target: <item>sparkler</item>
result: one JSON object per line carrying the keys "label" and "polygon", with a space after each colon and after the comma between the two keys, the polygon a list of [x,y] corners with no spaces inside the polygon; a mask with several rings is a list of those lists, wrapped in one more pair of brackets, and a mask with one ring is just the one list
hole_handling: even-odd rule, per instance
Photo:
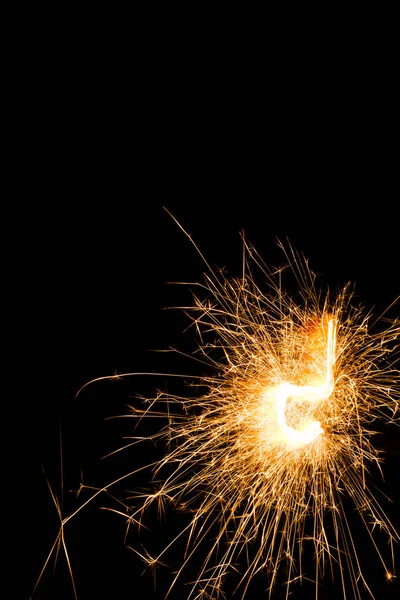
{"label": "sparkler", "polygon": [[[374,464],[380,468],[381,455],[372,443],[377,421],[396,423],[400,394],[398,360],[399,319],[386,323],[353,304],[349,286],[334,296],[317,290],[315,278],[306,261],[289,246],[280,245],[290,268],[271,270],[245,239],[242,277],[233,280],[212,269],[191,239],[208,268],[191,307],[184,307],[200,342],[194,358],[213,370],[193,383],[204,390],[200,396],[180,396],[159,392],[155,398],[145,400],[145,407],[131,406],[130,416],[139,420],[152,417],[168,420],[166,425],[149,438],[133,437],[132,444],[165,439],[168,453],[152,466],[154,489],[125,500],[122,512],[130,524],[142,524],[145,512],[154,504],[161,515],[169,505],[188,513],[188,525],[155,556],[133,549],[149,567],[163,562],[174,543],[186,538],[186,548],[180,568],[174,575],[167,596],[184,573],[187,565],[203,554],[197,577],[188,588],[188,600],[224,598],[224,582],[229,572],[241,569],[237,588],[238,598],[244,598],[254,575],[265,572],[268,598],[284,572],[287,599],[294,583],[306,576],[315,580],[315,595],[318,599],[318,584],[328,571],[339,571],[343,597],[364,598],[365,589],[372,598],[373,593],[362,570],[358,552],[344,505],[350,498],[379,557],[388,580],[394,577],[394,565],[389,568],[375,541],[373,529],[378,526],[387,536],[391,549],[400,538],[367,481],[370,467]],[[313,575],[303,573],[303,551],[312,545],[315,568]],[[293,297],[284,291],[282,280],[291,272],[299,289]],[[259,270],[261,283],[257,283],[253,270]]]}

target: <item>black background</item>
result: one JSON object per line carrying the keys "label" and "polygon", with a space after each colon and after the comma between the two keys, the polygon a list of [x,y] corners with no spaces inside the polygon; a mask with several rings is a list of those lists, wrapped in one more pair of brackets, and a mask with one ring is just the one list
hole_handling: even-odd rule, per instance
{"label": "black background", "polygon": [[[352,280],[358,299],[379,314],[399,295],[399,175],[392,79],[368,64],[368,78],[335,75],[335,83],[317,67],[304,71],[293,56],[289,61],[292,86],[285,95],[278,85],[260,81],[259,73],[234,59],[208,72],[200,52],[185,61],[183,48],[171,48],[170,59],[125,40],[112,52],[105,35],[85,45],[86,35],[82,34],[78,52],[74,41],[64,45],[53,58],[47,45],[35,60],[24,57],[25,87],[31,101],[21,110],[23,167],[16,181],[17,224],[13,243],[18,251],[17,267],[19,314],[16,415],[23,440],[18,462],[24,506],[19,556],[23,565],[23,597],[28,598],[58,531],[57,515],[45,478],[64,504],[64,514],[71,514],[87,496],[74,497],[80,481],[97,488],[143,463],[143,450],[131,450],[104,461],[100,458],[120,445],[133,428],[130,419],[105,421],[106,417],[123,414],[135,394],[153,395],[157,388],[183,390],[166,378],[141,377],[93,384],[75,400],[75,393],[88,380],[117,372],[197,372],[198,368],[181,356],[151,352],[172,346],[189,353],[196,347],[192,331],[184,333],[188,320],[178,311],[164,311],[164,307],[188,305],[190,290],[165,282],[201,280],[205,267],[193,246],[162,207],[166,206],[184,227],[213,266],[225,267],[232,276],[241,273],[241,230],[270,265],[284,263],[275,241],[288,237],[293,246],[310,259],[310,267],[320,276],[321,286],[335,289]],[[157,593],[136,556],[124,546],[124,520],[99,508],[115,504],[104,496],[85,509],[65,527],[65,537],[80,599],[161,598],[169,579],[168,570],[158,572]],[[389,514],[398,527],[398,489],[399,445],[392,429],[378,442],[387,450],[384,489],[394,500]],[[39,600],[70,599],[73,595],[62,552],[54,575],[52,565],[46,570],[34,597]],[[398,597],[399,583],[388,584],[372,547],[361,554],[377,600]],[[340,597],[340,583],[326,581],[321,592],[321,600]],[[174,514],[157,531],[160,538],[180,528],[180,517]],[[260,598],[267,583],[261,578],[255,582],[251,597]],[[296,598],[311,598],[313,586],[296,587]],[[141,477],[126,484],[131,490],[147,482]],[[371,77],[379,88],[379,94],[369,97]],[[185,598],[185,588],[179,588],[170,598]],[[60,426],[62,432],[63,460],[60,468]],[[60,491],[60,472],[64,473],[64,493]],[[284,597],[279,586],[272,598]],[[373,481],[384,487],[376,472]]]}

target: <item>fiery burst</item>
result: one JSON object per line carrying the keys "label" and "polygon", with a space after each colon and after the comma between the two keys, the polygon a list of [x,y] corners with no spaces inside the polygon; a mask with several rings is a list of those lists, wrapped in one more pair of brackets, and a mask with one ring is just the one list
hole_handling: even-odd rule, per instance
{"label": "fiery burst", "polygon": [[[175,396],[161,392],[153,399],[146,399],[144,409],[132,406],[130,415],[141,421],[150,417],[166,419],[167,424],[150,438],[134,437],[132,444],[164,439],[168,449],[165,457],[150,466],[153,470],[154,489],[122,503],[129,522],[141,525],[147,510],[154,505],[161,516],[169,505],[187,511],[188,523],[155,557],[144,550],[134,550],[150,568],[165,562],[171,547],[185,539],[186,549],[179,570],[175,573],[167,596],[183,576],[188,563],[199,565],[197,578],[189,584],[187,600],[223,598],[225,578],[232,571],[239,572],[236,591],[243,599],[255,574],[264,573],[268,598],[277,583],[285,582],[287,598],[294,582],[306,576],[315,582],[315,595],[318,599],[318,583],[327,572],[339,574],[344,598],[365,598],[365,590],[373,597],[361,567],[346,508],[351,501],[381,561],[388,580],[393,578],[393,564],[389,570],[374,538],[374,528],[384,530],[392,547],[400,539],[368,484],[368,472],[373,463],[380,468],[380,454],[371,442],[379,421],[396,423],[400,395],[398,361],[399,321],[373,320],[372,314],[354,306],[349,286],[335,295],[320,292],[306,261],[289,246],[280,245],[287,260],[287,267],[271,271],[256,251],[245,242],[242,276],[229,280],[223,273],[212,270],[195,244],[208,269],[190,308],[184,307],[200,341],[194,359],[206,364],[208,373],[192,384],[205,393],[191,397]],[[304,553],[310,550],[314,566],[312,574],[304,568]],[[291,277],[297,293],[290,295],[282,287],[286,277]],[[120,478],[95,494],[106,491],[125,478]]]}
{"label": "fiery burst", "polygon": [[[223,582],[230,570],[245,565],[240,574],[239,594],[244,597],[252,577],[261,571],[267,574],[269,595],[281,572],[285,571],[286,597],[294,580],[302,578],[302,556],[306,539],[312,541],[314,553],[316,592],[318,598],[318,582],[327,570],[339,570],[344,598],[350,590],[355,598],[363,598],[365,589],[373,596],[362,571],[344,504],[344,498],[351,499],[367,530],[384,566],[387,577],[391,576],[373,538],[372,531],[377,524],[387,535],[392,545],[400,539],[367,483],[370,463],[380,464],[380,455],[371,443],[376,419],[395,422],[399,399],[399,371],[395,368],[400,327],[397,320],[373,334],[371,314],[353,306],[351,292],[346,288],[334,297],[317,291],[314,277],[306,262],[289,247],[281,246],[298,286],[296,297],[289,296],[281,287],[285,269],[269,270],[254,249],[244,243],[245,257],[242,276],[234,281],[208,267],[200,295],[195,295],[193,307],[186,309],[200,341],[196,358],[211,366],[214,374],[200,379],[207,392],[194,398],[172,396],[160,393],[144,411],[131,406],[134,416],[166,416],[168,406],[168,425],[154,436],[168,441],[168,453],[154,468],[154,479],[160,480],[165,469],[167,474],[157,492],[148,494],[133,514],[133,519],[153,502],[158,502],[161,510],[167,501],[189,510],[190,523],[177,537],[186,536],[188,541],[183,563],[173,580],[170,590],[201,547],[207,547],[196,581],[192,583],[187,598],[219,598],[223,593]],[[260,270],[265,289],[258,286],[252,273],[254,266]],[[153,561],[161,560],[176,538]],[[171,403],[177,405],[174,415],[169,412]]]}

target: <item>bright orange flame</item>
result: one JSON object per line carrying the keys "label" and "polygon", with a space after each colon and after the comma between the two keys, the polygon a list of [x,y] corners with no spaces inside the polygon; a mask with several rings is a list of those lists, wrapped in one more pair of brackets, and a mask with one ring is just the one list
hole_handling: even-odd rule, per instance
{"label": "bright orange flame", "polygon": [[[266,282],[265,292],[255,283],[245,255],[243,276],[236,280],[226,279],[222,271],[215,274],[189,236],[209,270],[199,288],[208,296],[204,299],[194,296],[191,319],[199,337],[199,349],[191,357],[212,367],[212,376],[195,376],[194,382],[205,389],[201,396],[187,397],[160,392],[153,398],[144,398],[144,409],[134,404],[129,415],[139,423],[145,418],[161,419],[165,426],[148,437],[134,434],[127,447],[147,441],[165,440],[169,451],[159,461],[144,465],[98,489],[75,512],[61,520],[61,529],[42,571],[62,543],[69,566],[63,534],[66,523],[95,498],[145,468],[152,469],[154,487],[149,491],[139,491],[121,501],[124,510],[110,509],[141,528],[143,514],[154,502],[161,516],[168,503],[189,513],[189,523],[155,554],[131,548],[151,570],[161,563],[175,542],[187,538],[185,554],[167,593],[167,598],[189,561],[199,556],[199,571],[186,598],[222,598],[224,581],[242,557],[240,582],[245,598],[252,577],[263,571],[269,576],[267,598],[271,598],[281,565],[286,562],[286,599],[294,582],[303,580],[302,555],[311,540],[315,559],[315,598],[319,597],[317,585],[329,566],[333,577],[337,564],[341,574],[343,597],[349,598],[348,583],[355,599],[361,598],[361,584],[369,591],[342,498],[344,494],[352,501],[385,569],[388,582],[394,579],[372,535],[377,525],[385,532],[392,546],[400,538],[367,483],[368,463],[380,464],[379,452],[370,441],[374,433],[370,425],[377,419],[396,424],[400,412],[399,357],[400,322],[398,318],[376,334],[370,331],[370,314],[352,305],[350,290],[346,287],[333,299],[317,292],[309,265],[289,247],[289,255],[281,244],[300,289],[301,303],[297,303],[281,288],[282,269],[271,272],[253,248],[245,244],[246,253],[260,269]],[[84,385],[78,394],[91,382],[116,378],[102,376]],[[187,380],[188,375],[170,374]],[[122,375],[151,375],[137,372]]]}

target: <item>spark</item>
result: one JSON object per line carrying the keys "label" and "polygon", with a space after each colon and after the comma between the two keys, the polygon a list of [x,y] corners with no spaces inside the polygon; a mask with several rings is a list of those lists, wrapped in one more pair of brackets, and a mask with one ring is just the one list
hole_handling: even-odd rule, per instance
{"label": "spark", "polygon": [[[192,377],[192,386],[199,394],[181,396],[159,391],[155,398],[144,400],[144,410],[133,405],[128,416],[137,420],[137,429],[145,418],[163,419],[164,425],[150,437],[135,435],[132,445],[165,440],[167,452],[151,466],[154,488],[125,497],[123,514],[140,527],[147,511],[155,504],[161,520],[169,508],[188,514],[187,525],[157,553],[131,548],[151,569],[165,562],[173,547],[185,539],[183,558],[167,592],[169,596],[191,562],[199,565],[197,578],[189,585],[187,599],[223,598],[225,580],[236,574],[235,593],[244,599],[255,576],[264,572],[268,598],[283,576],[287,599],[293,586],[312,578],[317,599],[319,583],[329,572],[339,574],[343,598],[362,599],[365,591],[373,598],[345,507],[350,499],[390,582],[394,577],[393,555],[390,564],[373,537],[376,523],[386,535],[392,548],[400,539],[368,480],[374,464],[380,470],[381,454],[372,442],[379,422],[397,424],[400,393],[398,361],[400,320],[374,319],[372,313],[355,305],[349,284],[335,294],[318,290],[307,261],[290,247],[279,243],[287,262],[286,268],[269,269],[254,248],[243,238],[243,274],[230,280],[224,273],[212,269],[191,238],[178,223],[207,266],[202,283],[194,284],[193,306],[183,307],[197,336],[198,346],[191,358],[204,365],[206,374]],[[291,275],[296,288],[291,296],[283,287],[283,280]],[[314,573],[305,568],[304,552],[312,552]],[[94,498],[125,478],[121,477],[95,493]],[[93,381],[137,375],[133,373],[100,377]],[[146,468],[146,464],[125,477]]]}
{"label": "spark", "polygon": [[[392,576],[373,537],[367,515],[372,515],[392,544],[400,539],[368,484],[367,476],[373,462],[380,468],[381,456],[372,443],[375,421],[395,422],[399,401],[399,371],[395,368],[399,330],[398,319],[376,333],[371,330],[372,314],[354,306],[349,285],[335,295],[319,292],[306,260],[280,243],[290,269],[269,270],[255,250],[244,241],[244,275],[235,280],[211,269],[203,257],[208,270],[191,307],[184,307],[200,340],[194,357],[213,369],[199,381],[207,391],[198,397],[157,394],[158,413],[147,412],[165,419],[163,404],[168,407],[168,424],[161,430],[169,449],[154,469],[154,480],[160,480],[166,469],[162,487],[163,509],[166,497],[174,507],[189,512],[188,525],[157,555],[160,561],[183,535],[187,540],[187,549],[167,595],[171,593],[189,563],[202,555],[200,570],[186,598],[223,598],[224,582],[230,572],[240,571],[236,592],[244,599],[254,576],[263,571],[268,581],[267,596],[271,594],[282,572],[286,572],[286,598],[294,582],[308,578],[302,571],[304,548],[313,543],[315,594],[318,598],[318,584],[329,570],[339,569],[343,597],[362,598],[365,590],[374,597],[364,574],[344,505],[346,499],[351,499],[381,560],[388,581]],[[299,287],[296,299],[282,289],[283,276],[291,270]],[[266,288],[257,283],[250,267],[250,261],[261,271]],[[150,490],[141,506],[148,508],[153,499]]]}

